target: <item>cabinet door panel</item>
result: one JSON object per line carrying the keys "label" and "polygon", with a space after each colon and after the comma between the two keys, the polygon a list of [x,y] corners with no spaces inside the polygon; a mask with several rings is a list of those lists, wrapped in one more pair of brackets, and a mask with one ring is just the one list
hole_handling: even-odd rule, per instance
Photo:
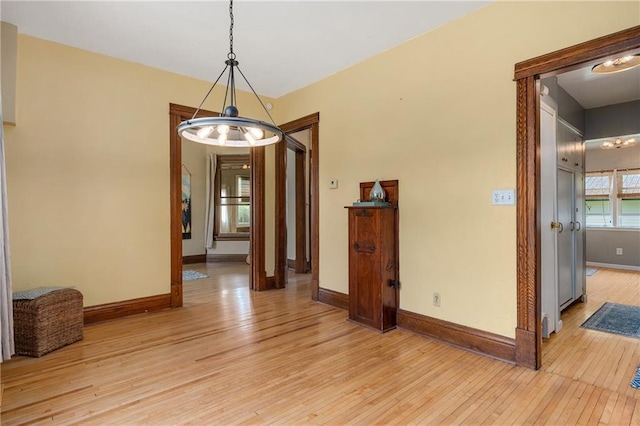
{"label": "cabinet door panel", "polygon": [[573,211],[573,173],[558,169],[557,182],[557,217],[562,226],[557,235],[558,280],[558,304],[562,306],[574,299],[573,281],[573,258],[574,254],[573,247]]}
{"label": "cabinet door panel", "polygon": [[396,250],[396,208],[349,208],[349,316],[350,320],[366,325],[381,331],[385,331],[396,326],[397,296],[397,290],[390,285],[397,279]]}

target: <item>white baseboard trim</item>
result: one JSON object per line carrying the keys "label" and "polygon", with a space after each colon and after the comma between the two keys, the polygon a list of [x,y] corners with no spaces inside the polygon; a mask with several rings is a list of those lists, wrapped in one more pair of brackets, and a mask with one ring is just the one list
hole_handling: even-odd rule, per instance
{"label": "white baseboard trim", "polygon": [[628,270],[633,271],[640,271],[640,266],[625,265],[615,264],[602,263],[592,262],[587,262],[586,264],[587,266],[598,267],[614,269]]}

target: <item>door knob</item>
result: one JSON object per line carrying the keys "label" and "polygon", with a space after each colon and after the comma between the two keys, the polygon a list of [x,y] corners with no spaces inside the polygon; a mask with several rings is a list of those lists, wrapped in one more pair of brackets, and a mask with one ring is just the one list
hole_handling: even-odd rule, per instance
{"label": "door knob", "polygon": [[559,229],[558,233],[562,233],[564,229],[563,224],[560,222],[551,222],[551,229]]}

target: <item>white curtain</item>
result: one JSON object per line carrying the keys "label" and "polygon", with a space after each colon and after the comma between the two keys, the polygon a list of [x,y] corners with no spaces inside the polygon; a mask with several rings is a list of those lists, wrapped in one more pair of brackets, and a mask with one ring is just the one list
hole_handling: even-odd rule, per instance
{"label": "white curtain", "polygon": [[206,184],[206,197],[205,230],[205,248],[212,248],[214,240],[215,206],[215,181],[217,169],[217,155],[210,153],[208,159],[207,175]]}
{"label": "white curtain", "polygon": [[10,359],[14,352],[13,306],[9,246],[7,195],[3,130],[0,130],[0,220],[1,224],[0,229],[0,335],[2,355],[0,362]]}

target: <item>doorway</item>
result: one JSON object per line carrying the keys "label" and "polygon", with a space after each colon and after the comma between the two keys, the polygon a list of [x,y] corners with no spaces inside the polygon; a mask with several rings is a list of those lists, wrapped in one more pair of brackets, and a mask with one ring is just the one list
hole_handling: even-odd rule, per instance
{"label": "doorway", "polygon": [[[269,288],[283,288],[286,277],[286,217],[284,213],[286,206],[286,143],[276,143],[275,204],[277,213],[275,221],[275,266],[274,277],[266,277],[265,260],[265,147],[252,148],[250,153],[251,183],[251,220],[250,239],[251,255],[250,282],[252,290],[265,290]],[[170,162],[170,216],[171,308],[183,307],[182,256],[182,184],[181,180],[182,168],[182,142],[176,131],[177,126],[183,121],[192,117],[195,111],[193,108],[170,103],[169,108]],[[310,181],[310,220],[311,294],[312,300],[318,300],[319,284],[319,219],[318,178],[319,112],[279,126],[286,134],[309,129],[311,142]],[[200,110],[197,117],[216,115],[213,111]]]}
{"label": "doorway", "polygon": [[309,248],[310,199],[309,164],[309,155],[311,151],[306,148],[310,145],[311,137],[311,129],[306,129],[299,132],[291,133],[286,135],[287,153],[286,169],[287,187],[287,209],[286,213],[287,223],[287,266],[289,270],[299,274],[307,273],[310,269]]}
{"label": "doorway", "polygon": [[[309,214],[310,218],[309,235],[309,251],[311,274],[311,300],[318,300],[319,290],[319,157],[319,113],[315,113],[284,124],[280,127],[286,135],[290,135],[305,131],[309,131],[309,190],[310,194],[309,201]],[[276,151],[276,256],[276,283],[279,279],[284,282],[287,271],[287,240],[286,197],[287,185],[286,180],[287,144],[277,144]]]}
{"label": "doorway", "polygon": [[640,25],[629,29],[522,62],[515,65],[515,78],[517,85],[517,266],[517,304],[516,359],[517,364],[539,370],[542,364],[541,286],[541,227],[540,212],[542,207],[540,189],[540,78],[552,76],[568,70],[596,65],[606,59],[616,55],[640,53]]}

